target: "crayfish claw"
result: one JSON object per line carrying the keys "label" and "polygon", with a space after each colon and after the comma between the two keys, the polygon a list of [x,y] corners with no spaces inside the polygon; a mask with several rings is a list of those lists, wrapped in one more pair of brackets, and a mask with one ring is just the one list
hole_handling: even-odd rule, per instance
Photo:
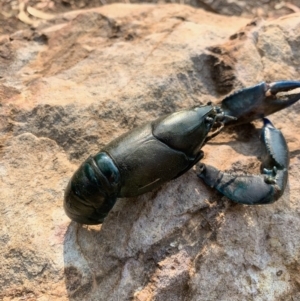
{"label": "crayfish claw", "polygon": [[[198,177],[202,178],[206,184],[218,190],[222,194],[227,197],[231,200],[237,203],[248,205],[255,205],[268,204],[273,202],[277,200],[276,189],[273,185],[270,185],[266,183],[263,176],[259,175],[249,175],[241,176],[228,173],[224,173],[215,168],[211,166],[206,166],[205,173],[198,174]],[[213,175],[217,175],[217,177],[213,179]]]}
{"label": "crayfish claw", "polygon": [[221,101],[220,106],[224,112],[225,115],[234,116],[238,119],[236,120],[228,119],[224,121],[226,125],[231,125],[248,123],[260,118],[267,116],[285,108],[297,102],[300,98],[300,81],[279,81],[267,84],[263,82],[251,87],[245,88],[227,96]]}
{"label": "crayfish claw", "polygon": [[273,169],[269,170],[271,169],[263,168],[263,174],[265,174],[267,176],[272,176],[272,177],[276,176],[277,172],[277,169],[274,165]]}
{"label": "crayfish claw", "polygon": [[267,93],[269,92],[270,94],[275,95],[280,92],[285,92],[293,90],[297,88],[300,88],[300,82],[298,81],[277,81],[279,82],[275,82],[267,84],[266,83],[267,89],[268,87]]}
{"label": "crayfish claw", "polygon": [[201,164],[198,168],[199,172],[198,177],[203,179],[205,183],[211,187],[216,189],[221,193],[233,201],[241,204],[252,205],[256,205],[273,203],[280,198],[283,193],[287,183],[289,160],[289,154],[286,142],[281,132],[273,126],[271,122],[265,118],[264,121],[264,126],[262,130],[262,142],[265,149],[265,153],[262,164],[262,175],[237,175],[229,173],[225,173],[212,166]]}
{"label": "crayfish claw", "polygon": [[289,152],[287,144],[285,139],[280,130],[276,129],[270,121],[266,118],[263,119],[264,125],[262,131],[261,139],[265,149],[265,154],[263,160],[262,169],[272,170],[276,177],[277,170],[287,169],[289,165]]}
{"label": "crayfish claw", "polygon": [[197,166],[197,171],[201,173],[200,174],[204,172],[205,168],[205,164],[203,163],[199,163]]}
{"label": "crayfish claw", "polygon": [[275,165],[272,170],[265,168],[263,168],[263,173],[265,176],[265,183],[270,184],[276,184],[276,181],[277,169]]}
{"label": "crayfish claw", "polygon": [[208,165],[203,164],[205,163],[201,163],[197,165],[197,176],[205,181],[206,184],[213,188],[216,187],[219,177],[219,176],[221,172],[217,169],[215,167]]}

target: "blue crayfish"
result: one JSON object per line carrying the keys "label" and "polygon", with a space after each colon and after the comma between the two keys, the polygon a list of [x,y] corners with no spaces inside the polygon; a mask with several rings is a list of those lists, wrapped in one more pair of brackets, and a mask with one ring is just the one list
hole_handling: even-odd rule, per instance
{"label": "blue crayfish", "polygon": [[137,196],[150,191],[160,186],[164,183],[182,175],[198,162],[203,156],[201,149],[206,143],[220,132],[224,126],[247,123],[260,118],[264,119],[264,124],[261,135],[266,154],[262,163],[262,175],[237,176],[224,173],[209,165],[199,164],[199,176],[206,183],[237,203],[252,205],[259,204],[269,204],[280,198],[284,191],[288,179],[289,153],[287,144],[281,132],[273,126],[265,116],[269,115],[293,104],[300,99],[300,81],[280,81],[269,84],[261,83],[234,93],[223,99],[219,105],[208,104],[173,113],[144,124],[124,134],[107,145],[97,154],[88,158],[74,174],[69,183],[65,193],[64,206],[66,213],[72,220],[85,224],[97,224],[102,223],[118,198]]}

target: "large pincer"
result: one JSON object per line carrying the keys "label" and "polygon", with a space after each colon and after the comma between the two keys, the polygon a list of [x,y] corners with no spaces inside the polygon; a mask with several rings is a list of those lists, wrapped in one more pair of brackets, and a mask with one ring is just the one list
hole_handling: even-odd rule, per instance
{"label": "large pincer", "polygon": [[198,177],[204,180],[205,183],[214,188],[233,201],[238,203],[250,205],[256,205],[273,203],[280,198],[283,193],[287,183],[289,162],[289,153],[287,144],[280,130],[276,129],[268,119],[264,118],[264,125],[262,131],[261,139],[265,150],[265,154],[263,158],[261,173],[260,175],[237,175],[229,173],[225,173],[212,166],[203,164],[199,164],[198,168],[199,172]]}
{"label": "large pincer", "polygon": [[226,115],[234,116],[238,119],[235,120],[229,120],[225,123],[229,125],[248,123],[267,116],[292,105],[300,99],[300,81],[277,81],[279,82],[267,83],[263,82],[257,85],[237,91],[223,99],[219,105]]}

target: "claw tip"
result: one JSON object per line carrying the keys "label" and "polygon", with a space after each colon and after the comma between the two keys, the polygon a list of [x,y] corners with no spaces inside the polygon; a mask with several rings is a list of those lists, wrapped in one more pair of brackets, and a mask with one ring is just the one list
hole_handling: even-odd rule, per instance
{"label": "claw tip", "polygon": [[274,128],[274,126],[271,121],[267,118],[263,118],[264,127],[270,127]]}

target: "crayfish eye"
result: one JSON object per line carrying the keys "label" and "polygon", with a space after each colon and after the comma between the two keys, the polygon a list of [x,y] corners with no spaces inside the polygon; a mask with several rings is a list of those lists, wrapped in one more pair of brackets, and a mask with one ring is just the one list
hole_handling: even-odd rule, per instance
{"label": "crayfish eye", "polygon": [[205,118],[206,124],[212,125],[214,122],[214,118],[208,116],[208,117]]}
{"label": "crayfish eye", "polygon": [[209,130],[210,132],[210,130],[213,126],[215,123],[215,118],[214,118],[207,116],[205,119],[205,124],[208,132]]}

